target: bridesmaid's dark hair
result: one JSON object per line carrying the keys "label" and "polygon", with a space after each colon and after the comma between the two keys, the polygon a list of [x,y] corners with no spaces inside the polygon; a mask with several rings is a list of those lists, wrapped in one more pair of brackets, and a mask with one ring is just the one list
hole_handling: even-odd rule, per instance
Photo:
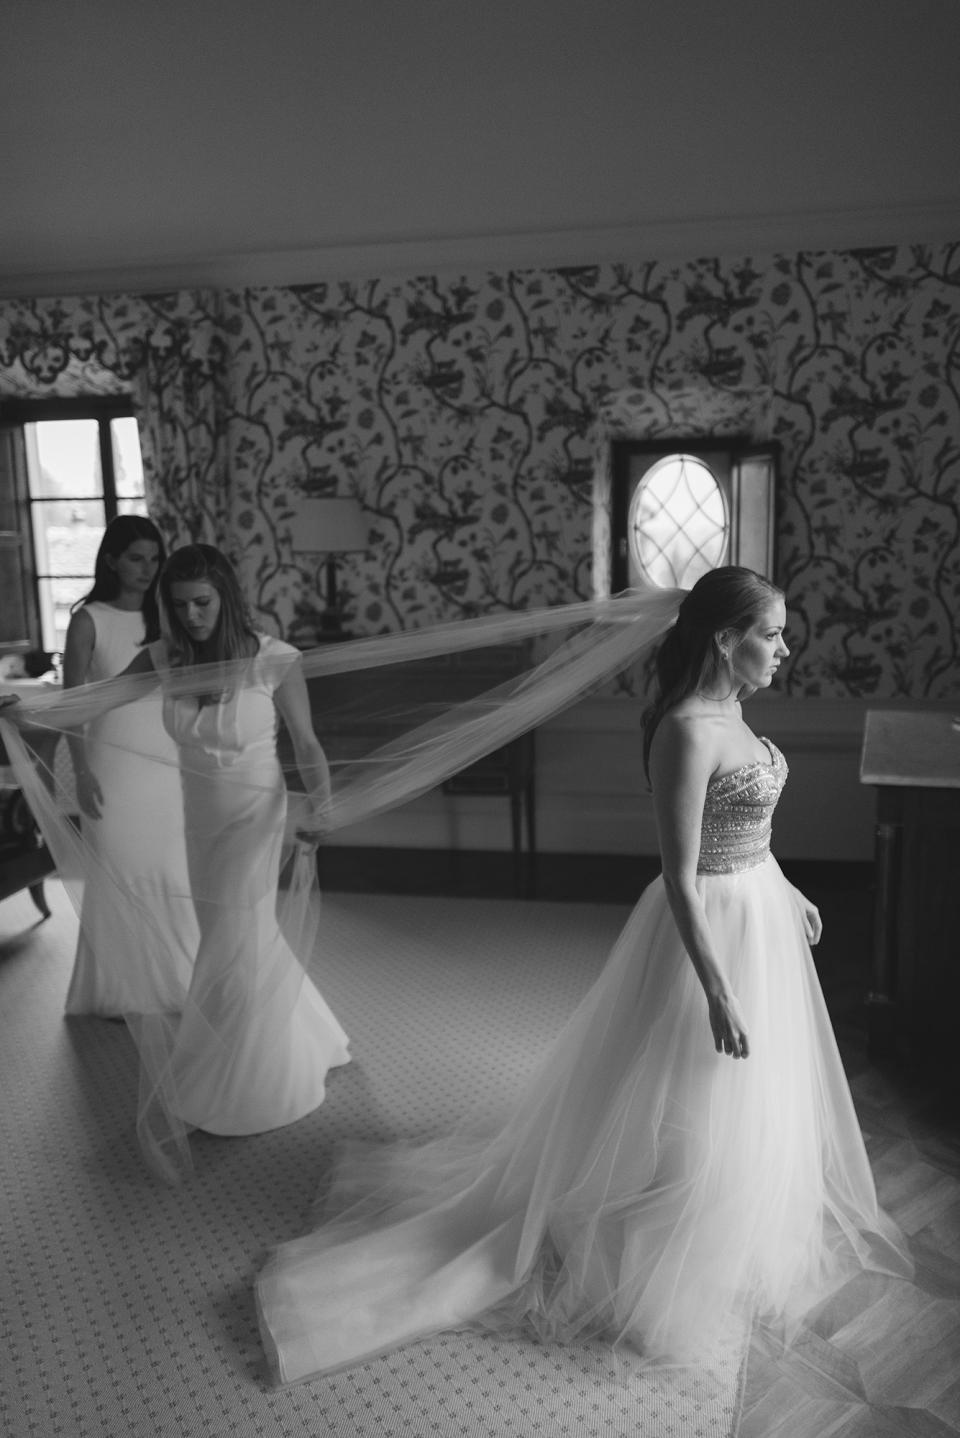
{"label": "bridesmaid's dark hair", "polygon": [[648,778],[650,748],[658,725],[668,711],[715,676],[722,662],[717,635],[726,631],[741,637],[757,621],[764,607],[773,600],[783,598],[783,592],[773,583],[754,571],[740,566],[724,566],[707,572],[696,583],[681,603],[676,623],[660,645],[655,661],[657,694],[644,715],[643,764]]}
{"label": "bridesmaid's dark hair", "polygon": [[[172,551],[160,574],[159,585],[161,626],[172,664],[180,666],[248,658],[256,651],[258,635],[231,562],[217,549],[207,544],[193,544]],[[176,582],[206,582],[218,592],[221,605],[217,626],[211,638],[202,645],[196,645],[178,619],[172,606],[171,585]]]}
{"label": "bridesmaid's dark hair", "polygon": [[144,644],[157,640],[161,631],[157,595],[158,576],[166,557],[164,541],[155,524],[145,516],[134,514],[115,516],[106,526],[95,560],[93,585],[88,593],[74,603],[72,611],[92,602],[113,602],[120,590],[120,583],[116,571],[109,562],[118,558],[137,541],[144,540],[157,544],[159,562],[157,574],[145,594],[142,607],[145,629]]}

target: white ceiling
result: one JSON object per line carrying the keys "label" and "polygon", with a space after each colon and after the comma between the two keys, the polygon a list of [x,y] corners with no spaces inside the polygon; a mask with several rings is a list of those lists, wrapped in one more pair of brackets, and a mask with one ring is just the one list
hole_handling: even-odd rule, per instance
{"label": "white ceiling", "polygon": [[40,293],[129,283],[279,282],[318,277],[324,269],[562,258],[694,247],[707,254],[750,242],[851,243],[959,236],[960,7],[955,0],[364,0],[3,0],[0,52],[0,293]]}

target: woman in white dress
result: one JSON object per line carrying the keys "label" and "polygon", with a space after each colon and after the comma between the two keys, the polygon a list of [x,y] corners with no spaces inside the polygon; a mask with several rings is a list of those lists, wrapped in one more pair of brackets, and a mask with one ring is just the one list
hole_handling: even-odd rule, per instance
{"label": "woman in white dress", "polygon": [[[138,1034],[148,1075],[148,1113],[141,1115],[141,1134],[149,1151],[154,1125],[149,1100],[157,1097],[169,1123],[224,1135],[251,1134],[294,1122],[323,1102],[327,1070],[349,1061],[348,1038],[304,969],[312,956],[309,938],[286,932],[278,912],[278,888],[287,814],[287,795],[276,746],[279,714],[287,725],[309,810],[296,835],[297,856],[290,884],[307,892],[314,879],[319,817],[329,798],[329,773],[323,750],[315,735],[298,650],[255,629],[229,562],[215,549],[202,543],[174,551],[162,570],[159,588],[162,637],[141,653],[126,672],[130,675],[153,670],[162,682],[164,722],[177,747],[183,799],[189,880],[201,938],[180,1023]],[[184,674],[199,665],[213,669],[213,692],[199,692]],[[216,682],[216,664],[224,664],[222,686]],[[152,1156],[163,1163],[163,1140]]]}
{"label": "woman in white dress", "polygon": [[788,771],[781,753],[745,725],[739,701],[768,684],[787,652],[783,594],[753,572],[730,566],[705,575],[684,600],[658,655],[659,696],[646,717],[646,745],[664,872],[642,895],[604,968],[500,1131],[476,1139],[461,1134],[410,1149],[399,1145],[345,1151],[333,1177],[328,1222],[275,1250],[258,1279],[257,1302],[265,1350],[277,1381],[292,1382],[356,1363],[435,1331],[473,1325],[566,1340],[600,1337],[650,1363],[695,1363],[708,1356],[729,1326],[757,1311],[790,1326],[812,1303],[860,1267],[909,1272],[901,1238],[882,1212],[811,955],[821,927],[816,908],[788,883],[769,851],[771,817]]}
{"label": "woman in white dress", "polygon": [[[188,986],[197,942],[197,927],[187,883],[180,789],[175,772],[176,748],[163,726],[161,707],[156,694],[109,711],[68,737],[75,771],[77,799],[91,866],[99,869],[103,882],[85,885],[77,947],[66,1003],[66,1013],[108,1016],[180,1009]],[[159,637],[156,585],[164,550],[161,534],[147,517],[125,514],[109,521],[98,550],[92,588],[76,605],[67,632],[63,662],[64,688],[107,680],[125,670],[146,643]],[[141,906],[135,922],[110,899],[111,882],[125,885]],[[144,921],[144,910],[157,921],[155,927]],[[162,926],[163,942],[156,941],[156,925]]]}

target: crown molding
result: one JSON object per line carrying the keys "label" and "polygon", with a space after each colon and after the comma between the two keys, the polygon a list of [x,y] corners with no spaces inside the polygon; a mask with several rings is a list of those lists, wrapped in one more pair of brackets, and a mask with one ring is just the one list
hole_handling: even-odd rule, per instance
{"label": "crown molding", "polygon": [[622,262],[637,262],[855,248],[915,243],[939,243],[960,240],[960,204],[959,200],[925,205],[902,205],[844,210],[676,220],[591,228],[341,243],[304,248],[146,259],[136,264],[94,265],[72,269],[0,268],[0,298],[38,298],[117,293],[139,294],[198,288],[246,289],[368,277],[380,278]]}

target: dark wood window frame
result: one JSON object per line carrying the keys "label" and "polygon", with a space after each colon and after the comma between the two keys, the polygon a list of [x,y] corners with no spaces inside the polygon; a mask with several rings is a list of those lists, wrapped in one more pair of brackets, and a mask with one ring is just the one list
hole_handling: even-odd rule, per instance
{"label": "dark wood window frame", "polygon": [[[653,441],[631,438],[611,439],[611,589],[615,594],[636,582],[630,561],[628,522],[632,495],[649,468],[659,460],[671,455],[686,454],[701,461],[712,471],[724,494],[730,519],[729,545],[724,563],[743,563],[774,579],[776,499],[779,447],[775,442],[758,442],[742,436],[685,438],[679,437]],[[762,496],[750,492],[751,463],[767,467]],[[757,511],[762,501],[763,513]]]}
{"label": "dark wood window frame", "polygon": [[[0,398],[0,597],[3,614],[0,618],[0,653],[24,652],[42,647],[40,580],[51,577],[39,574],[34,549],[32,515],[33,506],[50,502],[29,492],[24,426],[38,422],[86,419],[97,421],[102,485],[105,523],[109,523],[119,511],[110,424],[112,420],[136,416],[132,399],[126,395],[105,396],[99,395],[64,398],[21,399]],[[58,500],[91,500],[91,495],[58,496]]]}

